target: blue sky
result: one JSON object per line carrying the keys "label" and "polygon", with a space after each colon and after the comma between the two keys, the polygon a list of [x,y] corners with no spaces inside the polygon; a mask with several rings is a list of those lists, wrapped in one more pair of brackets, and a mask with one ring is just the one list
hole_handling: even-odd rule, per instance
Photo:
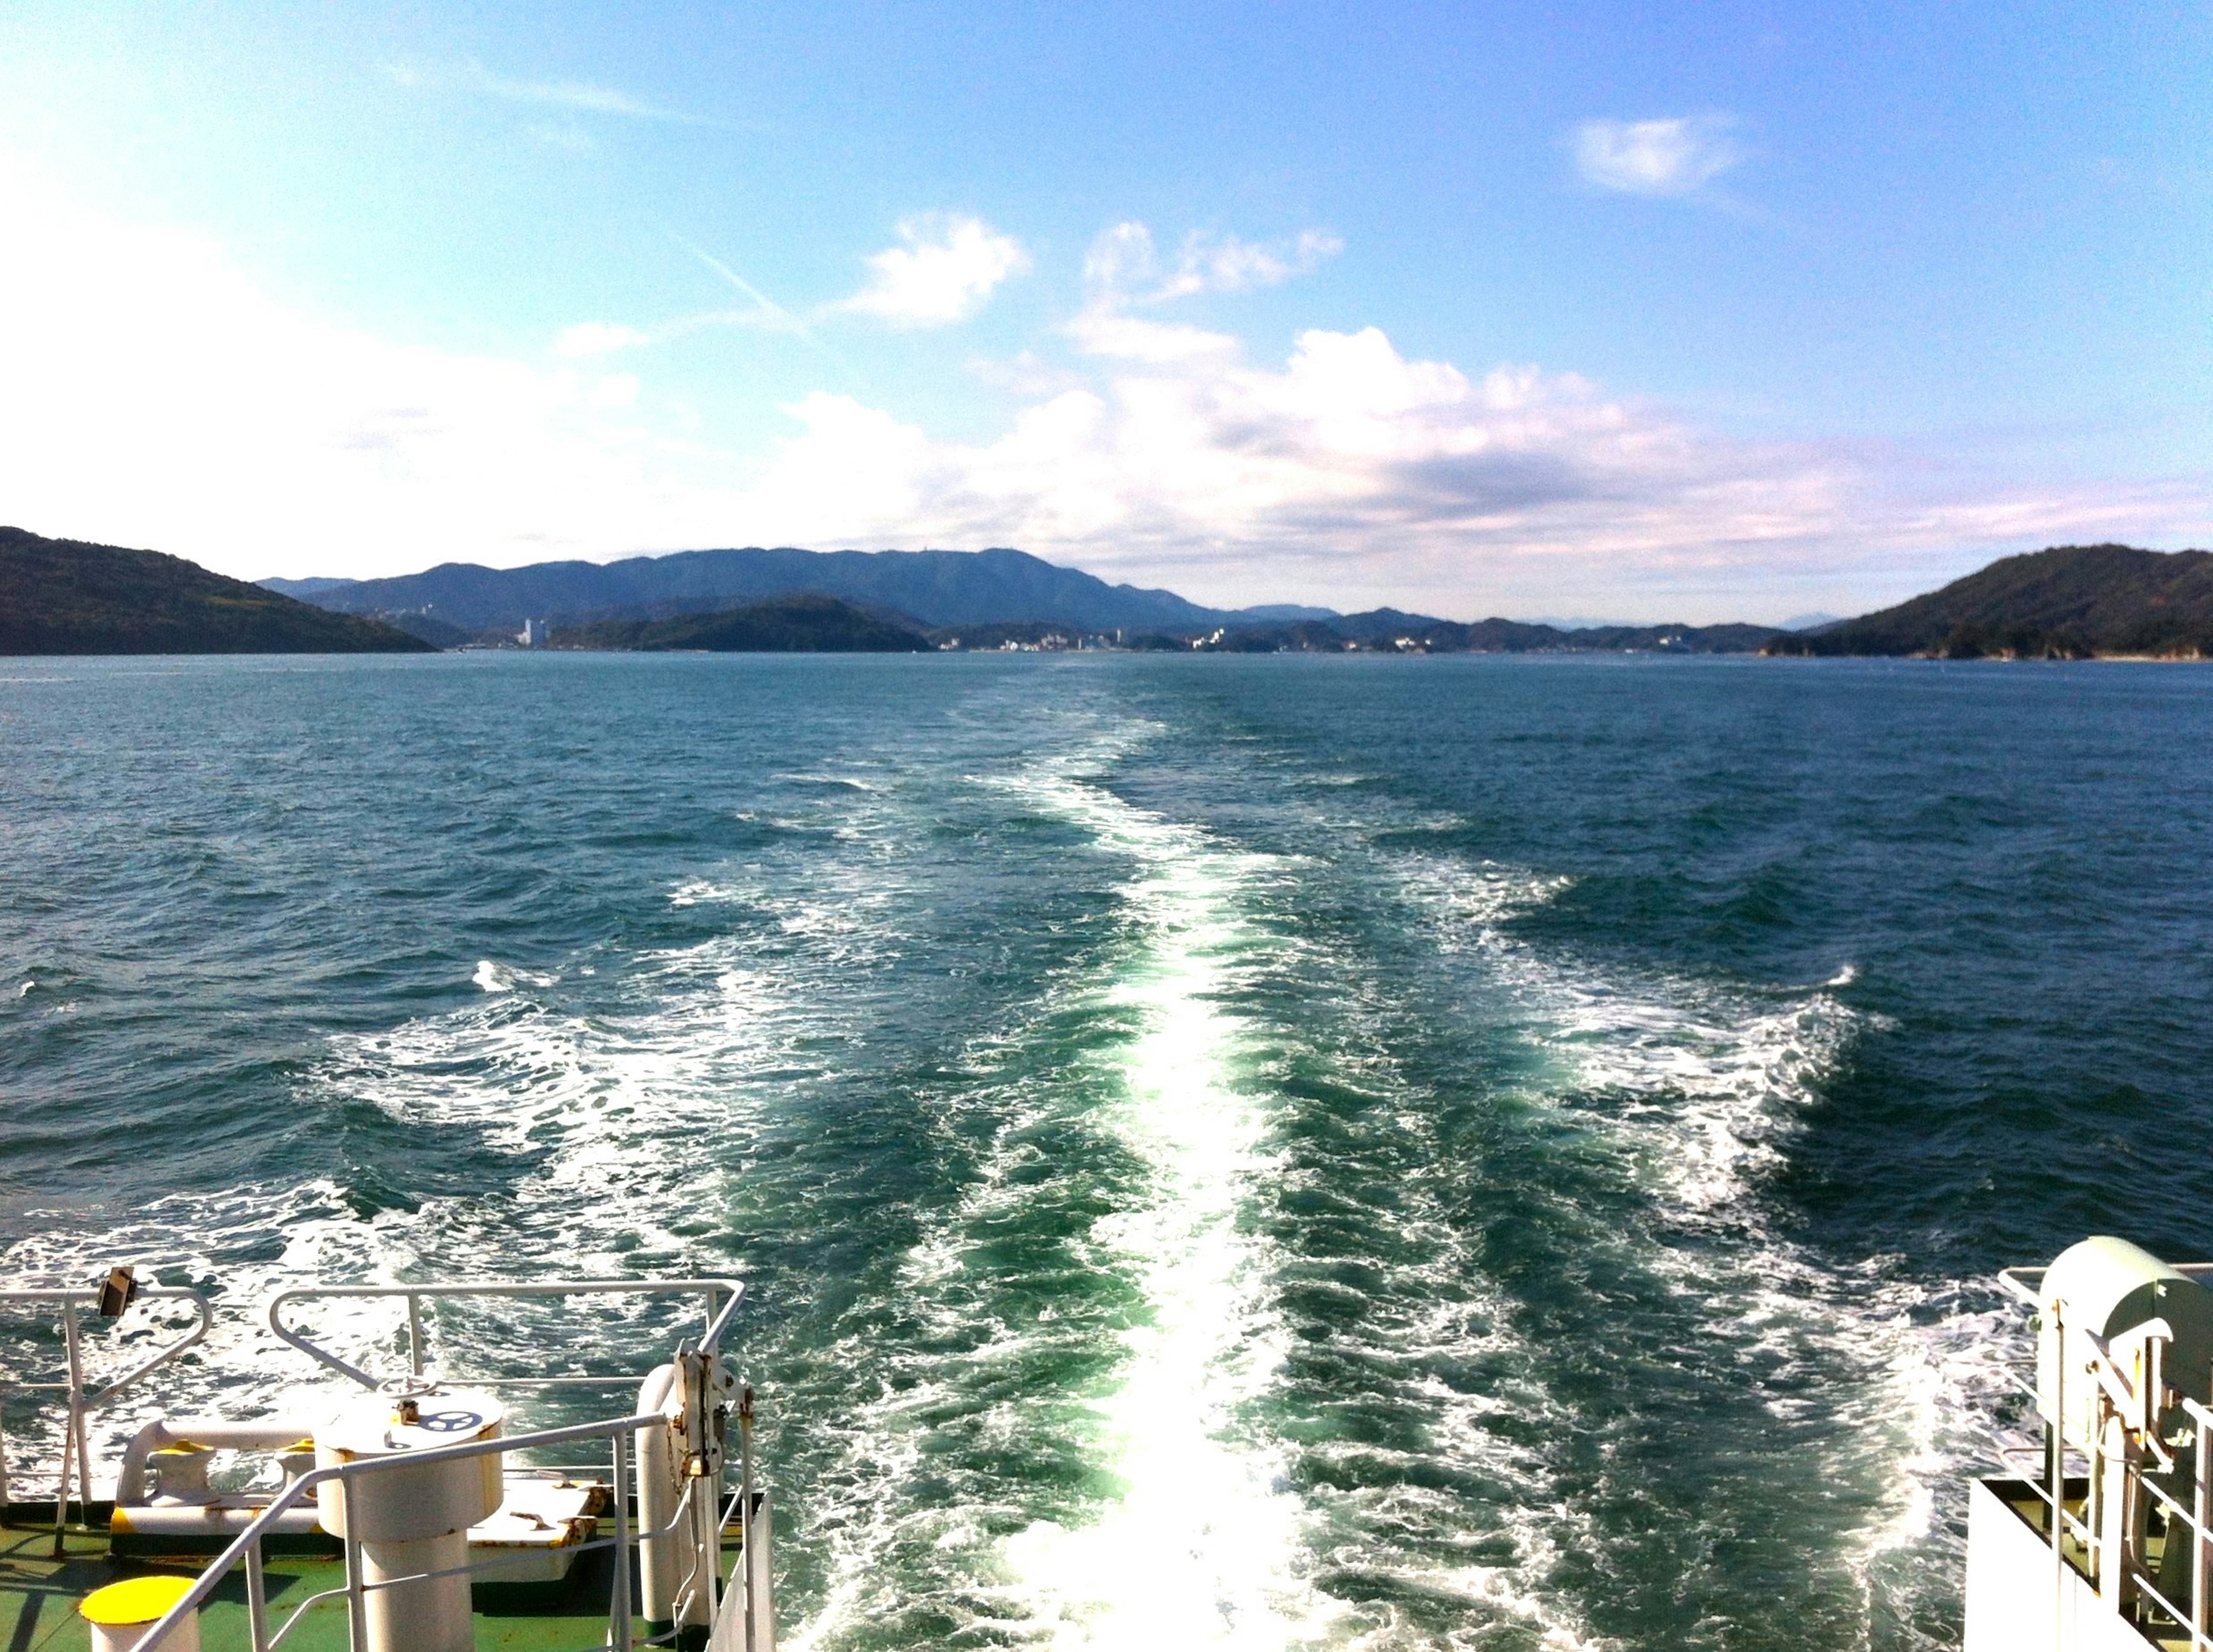
{"label": "blue sky", "polygon": [[1021,546],[1055,559],[1208,600],[1704,619],[1856,611],[1934,584],[2007,550],[2108,537],[2168,547],[2213,540],[2213,21],[2185,6],[932,7],[100,8],[16,3],[0,14],[0,521],[173,550],[239,575],[398,572],[450,558],[499,564],[716,544]]}

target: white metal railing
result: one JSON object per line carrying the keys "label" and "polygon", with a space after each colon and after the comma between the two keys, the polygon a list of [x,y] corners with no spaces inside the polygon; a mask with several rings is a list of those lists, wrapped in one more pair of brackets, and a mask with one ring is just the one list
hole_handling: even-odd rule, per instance
{"label": "white metal railing", "polygon": [[[544,1282],[481,1281],[302,1286],[282,1291],[269,1301],[265,1317],[271,1331],[282,1340],[366,1387],[375,1388],[381,1381],[283,1323],[286,1306],[308,1301],[345,1299],[405,1299],[406,1309],[410,1376],[425,1375],[426,1340],[421,1307],[424,1300],[521,1298],[581,1295],[678,1296],[698,1295],[703,1300],[704,1325],[696,1347],[712,1354],[745,1294],[743,1283],[728,1278],[696,1278],[680,1280],[595,1279]],[[446,1375],[443,1381],[466,1381],[472,1386],[519,1388],[635,1384],[643,1374],[588,1374],[532,1378]]]}
{"label": "white metal railing", "polygon": [[[119,1280],[126,1289],[115,1314],[101,1312],[109,1293],[101,1286],[34,1285],[0,1289],[0,1308],[49,1308],[58,1311],[64,1344],[64,1373],[58,1381],[0,1378],[0,1393],[58,1393],[66,1412],[55,1497],[57,1533],[64,1528],[74,1478],[80,1512],[91,1497],[91,1466],[88,1423],[90,1415],[107,1406],[158,1368],[176,1358],[204,1338],[212,1323],[211,1307],[204,1294],[186,1288],[137,1284],[125,1271]],[[179,1301],[191,1304],[194,1316],[189,1327],[94,1390],[86,1376],[82,1318],[87,1314],[118,1321],[136,1305],[150,1301]],[[0,1505],[12,1500],[10,1469],[3,1432],[0,1432]]]}
{"label": "white metal railing", "polygon": [[[156,1649],[235,1571],[243,1568],[252,1652],[276,1652],[312,1611],[343,1600],[354,1652],[368,1648],[368,1600],[375,1592],[466,1574],[491,1582],[541,1564],[534,1555],[497,1554],[440,1570],[369,1579],[362,1543],[348,1515],[354,1487],[369,1476],[464,1460],[603,1442],[609,1454],[576,1473],[608,1474],[613,1533],[562,1545],[570,1566],[589,1552],[612,1551],[613,1578],[606,1631],[591,1652],[619,1652],[674,1642],[702,1625],[711,1625],[716,1646],[753,1652],[774,1646],[765,1549],[766,1498],[753,1485],[753,1392],[728,1375],[715,1352],[744,1295],[743,1283],[726,1277],[675,1280],[479,1281],[302,1286],[282,1292],[267,1304],[267,1324],[281,1340],[367,1388],[387,1387],[386,1380],[325,1347],[285,1316],[288,1308],[320,1299],[401,1298],[406,1306],[406,1386],[433,1381],[530,1390],[640,1385],[646,1374],[595,1371],[540,1377],[430,1375],[424,1302],[457,1298],[698,1297],[704,1311],[698,1336],[677,1344],[669,1408],[649,1410],[653,1395],[642,1393],[635,1413],[311,1469],[277,1490],[138,1644]],[[82,1503],[91,1473],[83,1417],[203,1338],[212,1319],[206,1299],[193,1291],[147,1286],[137,1298],[189,1300],[197,1309],[194,1326],[94,1393],[85,1385],[76,1318],[100,1301],[99,1292],[53,1287],[0,1291],[0,1304],[60,1308],[70,1372],[66,1383],[13,1385],[63,1391],[70,1404],[70,1437]],[[264,1567],[264,1540],[308,1500],[327,1497],[341,1536],[344,1582],[296,1601],[273,1625]],[[673,1544],[676,1564],[672,1623],[659,1632],[636,1633],[631,1563],[643,1545]],[[646,1527],[642,1469],[674,1427],[682,1489],[660,1523]],[[742,1561],[724,1602],[721,1543],[735,1515]],[[728,1454],[724,1431],[735,1417],[739,1436],[739,1490],[723,1507]],[[65,1462],[57,1521],[65,1518],[69,1464]]]}
{"label": "white metal railing", "polygon": [[[2052,1544],[2055,1631],[2064,1623],[2068,1539],[2073,1539],[2082,1558],[2079,1572],[2119,1614],[2130,1618],[2147,1601],[2186,1636],[2189,1652],[2213,1652],[2213,1411],[2163,1383],[2164,1336],[2147,1338],[2147,1371],[2141,1379],[2116,1361],[2109,1340],[2085,1328],[2074,1333],[2090,1349],[2091,1359],[2076,1375],[2093,1383],[2088,1445],[2070,1442],[2066,1422],[2070,1359],[2064,1301],[2044,1302],[2038,1285],[2049,1269],[2021,1266],[2000,1271],[2000,1283],[2037,1314],[2054,1339],[2053,1389],[2041,1460],[2024,1462],[2020,1454],[1999,1441],[1997,1454],[2047,1510],[2044,1528]],[[2179,1540],[2190,1545],[2189,1606],[2171,1600],[2141,1561],[2146,1496],[2160,1506],[2167,1521],[2161,1567]],[[2175,1474],[2182,1460],[2160,1436],[2157,1417],[2178,1410],[2190,1420],[2191,1507],[2186,1507],[2150,1476]],[[2106,1451],[2107,1418],[2137,1417],[2153,1425],[2131,1430],[2118,1459]],[[2083,1464],[2085,1494],[2080,1519],[2068,1509],[2068,1460],[2070,1453]],[[2044,1399],[2034,1377],[2010,1371],[2011,1381],[2040,1410]],[[2213,1262],[2178,1265],[2186,1277],[2213,1281]],[[2118,1512],[2106,1505],[2118,1497]]]}
{"label": "white metal railing", "polygon": [[[345,1538],[344,1587],[318,1592],[296,1603],[273,1633],[271,1627],[261,1545],[284,1511],[332,1486],[343,1510],[351,1484],[369,1474],[493,1455],[520,1448],[545,1448],[601,1439],[611,1441],[614,1472],[613,1536],[577,1545],[576,1552],[609,1547],[615,1552],[607,1635],[594,1648],[629,1652],[636,1646],[631,1596],[631,1555],[635,1541],[658,1533],[631,1533],[626,1497],[631,1439],[638,1429],[666,1425],[659,1413],[643,1413],[517,1436],[408,1453],[404,1458],[366,1460],[309,1471],[284,1488],[230,1544],[137,1643],[146,1652],[155,1652],[184,1619],[196,1613],[232,1571],[243,1565],[252,1652],[274,1652],[311,1609],[328,1600],[344,1597],[350,1618],[350,1644],[357,1650],[367,1646],[366,1602],[370,1592],[453,1575],[453,1571],[420,1573],[370,1582],[365,1579],[359,1540]],[[482,1576],[513,1561],[492,1561],[452,1570]],[[680,1505],[672,1532],[689,1511]],[[645,1643],[674,1639],[674,1630]]]}

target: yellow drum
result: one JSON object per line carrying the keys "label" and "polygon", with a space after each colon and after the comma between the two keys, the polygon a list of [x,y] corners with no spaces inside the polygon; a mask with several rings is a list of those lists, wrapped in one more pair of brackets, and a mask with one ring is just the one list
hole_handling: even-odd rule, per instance
{"label": "yellow drum", "polygon": [[[131,1578],[101,1588],[79,1602],[79,1612],[89,1625],[91,1652],[127,1652],[139,1646],[150,1627],[189,1592],[194,1580],[181,1576],[156,1575]],[[159,1652],[200,1652],[197,1612],[183,1619],[162,1643]]]}

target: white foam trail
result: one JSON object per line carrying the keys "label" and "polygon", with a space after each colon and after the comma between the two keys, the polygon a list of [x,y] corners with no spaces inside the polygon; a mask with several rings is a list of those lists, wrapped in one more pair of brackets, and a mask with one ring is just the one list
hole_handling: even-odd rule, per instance
{"label": "white foam trail", "polygon": [[[1858,1484],[1880,1484],[1875,1509],[1847,1551],[1836,1557],[1873,1606],[1879,1589],[1902,1601],[1939,1595],[1958,1573],[1958,1545],[1937,1512],[1960,1478],[1991,1460],[1992,1412],[2006,1386],[2000,1368],[2021,1356],[2021,1334],[2013,1318],[1984,1306],[1991,1293],[1959,1285],[1925,1286],[1893,1277],[1896,1259],[1874,1258],[1841,1274],[1776,1230],[1759,1187],[1783,1161],[1783,1144],[1866,1021],[1832,994],[1859,978],[1849,964],[1817,990],[1781,998],[1659,977],[1625,982],[1574,959],[1541,954],[1510,933],[1510,919],[1570,887],[1569,881],[1491,864],[1472,869],[1425,856],[1401,861],[1402,887],[1438,917],[1446,949],[1478,952],[1526,1009],[1537,1042],[1563,1065],[1563,1088],[1583,1093],[1575,1111],[1588,1128],[1631,1149],[1667,1222],[1729,1237],[1722,1253],[1655,1244],[1645,1260],[1704,1303],[1716,1335],[1757,1332],[1753,1350],[1797,1369],[1810,1362],[1857,1375],[1855,1387],[1824,1392],[1836,1421],[1833,1471]],[[1778,1415],[1795,1401],[1771,1400]]]}
{"label": "white foam trail", "polygon": [[1120,892],[1141,948],[1104,997],[1136,1015],[1137,1032],[1116,1054],[1121,1095],[1105,1119],[1150,1171],[1150,1202],[1100,1220],[1094,1234],[1135,1270],[1149,1312],[1131,1331],[1118,1386],[1095,1406],[1099,1451],[1123,1490],[1094,1521],[1071,1529],[1040,1521],[1007,1543],[1015,1582],[1058,1647],[1152,1649],[1167,1645],[1277,1649],[1314,1635],[1337,1610],[1300,1577],[1307,1510],[1297,1496],[1276,1488],[1286,1467],[1283,1454],[1241,1425],[1239,1412],[1271,1381],[1283,1357],[1283,1328],[1267,1305],[1268,1257],[1242,1221],[1255,1180],[1267,1173],[1265,1109],[1239,1080],[1243,1033],[1219,1001],[1253,936],[1239,906],[1241,888],[1265,863],[1220,848],[1198,832],[1130,806],[1071,769],[1033,775],[1022,789],[1033,801],[1088,828],[1104,849],[1131,857],[1138,873]]}

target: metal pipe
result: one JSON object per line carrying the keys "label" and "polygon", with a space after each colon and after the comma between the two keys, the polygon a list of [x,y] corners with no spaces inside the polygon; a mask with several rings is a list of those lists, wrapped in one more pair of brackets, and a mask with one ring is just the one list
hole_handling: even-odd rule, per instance
{"label": "metal pipe", "polygon": [[[357,1538],[348,1536],[342,1539],[349,1619],[349,1646],[351,1652],[367,1652],[368,1640],[361,1548]],[[351,1489],[341,1480],[338,1489],[341,1523],[350,1533],[355,1526],[351,1518]]]}
{"label": "metal pipe", "polygon": [[249,1635],[253,1652],[268,1652],[268,1628],[265,1582],[262,1547],[258,1539],[247,1550],[246,1555],[246,1576]]}
{"label": "metal pipe", "polygon": [[88,1460],[82,1445],[83,1389],[81,1351],[74,1301],[64,1301],[61,1310],[68,1373],[67,1411],[62,1451],[61,1472],[57,1492],[54,1551],[57,1559],[63,1555],[72,1461],[79,1472],[79,1500],[88,1501],[88,1491],[82,1483],[88,1478]]}
{"label": "metal pipe", "polygon": [[2213,1475],[2213,1442],[2203,1420],[2194,1423],[2192,1612],[2192,1621],[2194,1649],[2207,1642],[2209,1625],[2213,1625],[2213,1612],[2209,1612],[2209,1591],[2213,1589],[2213,1539],[2209,1539],[2209,1515],[2213,1513],[2213,1494],[2209,1494],[2209,1475]]}
{"label": "metal pipe", "polygon": [[2066,1404],[2065,1400],[2065,1344],[2063,1304],[2056,1299],[2050,1308],[2055,1343],[2053,1399],[2056,1416],[2052,1420],[2051,1470],[2053,1577],[2053,1620],[2055,1652],[2065,1652],[2064,1633],[2066,1571],[2064,1550],[2065,1523],[2064,1471]]}
{"label": "metal pipe", "polygon": [[408,1318],[410,1356],[412,1374],[418,1377],[424,1373],[424,1343],[420,1296],[411,1290],[406,1298]]}
{"label": "metal pipe", "polygon": [[631,1590],[631,1548],[629,1520],[629,1442],[627,1435],[618,1433],[613,1438],[612,1496],[615,1526],[614,1549],[615,1566],[611,1606],[611,1643],[615,1652],[631,1652],[633,1613]]}
{"label": "metal pipe", "polygon": [[279,1293],[267,1305],[266,1318],[272,1332],[287,1344],[368,1387],[377,1387],[377,1379],[283,1324],[282,1308],[296,1301],[404,1297],[540,1297],[587,1295],[691,1295],[712,1289],[729,1295],[704,1331],[699,1346],[703,1351],[712,1352],[743,1297],[744,1284],[738,1280],[692,1278],[681,1280],[596,1279],[535,1283],[497,1281],[401,1284],[303,1287]]}
{"label": "metal pipe", "polygon": [[741,1387],[738,1410],[741,1460],[740,1525],[741,1535],[741,1564],[744,1572],[743,1595],[746,1652],[758,1652],[756,1632],[756,1592],[753,1583],[756,1564],[753,1497],[753,1448],[754,1390],[749,1382]]}

